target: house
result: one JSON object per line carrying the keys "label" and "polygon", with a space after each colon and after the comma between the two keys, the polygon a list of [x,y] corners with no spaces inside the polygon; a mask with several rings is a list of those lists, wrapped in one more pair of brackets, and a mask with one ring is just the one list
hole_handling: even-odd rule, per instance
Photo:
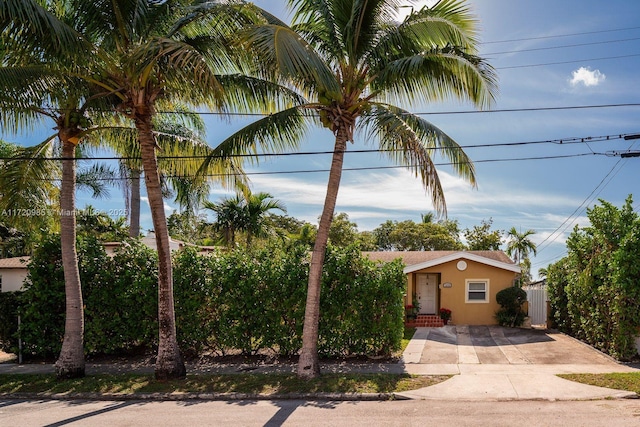
{"label": "house", "polygon": [[452,311],[451,323],[462,325],[486,325],[497,324],[494,314],[500,307],[496,300],[496,294],[501,290],[514,285],[522,270],[503,251],[414,251],[410,252],[364,252],[365,256],[374,261],[389,262],[400,257],[405,265],[404,272],[407,276],[408,284],[405,305],[419,305],[418,315],[430,315],[437,319],[440,308],[446,308]]}
{"label": "house", "polygon": [[0,259],[0,292],[8,292],[20,290],[22,289],[23,283],[27,276],[27,264],[31,257],[15,257],[13,258],[8,258]]}

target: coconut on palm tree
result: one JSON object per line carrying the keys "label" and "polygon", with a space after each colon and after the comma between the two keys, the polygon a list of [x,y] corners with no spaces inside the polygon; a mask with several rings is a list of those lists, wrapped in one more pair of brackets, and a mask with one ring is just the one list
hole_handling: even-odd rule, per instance
{"label": "coconut on palm tree", "polygon": [[414,11],[401,22],[395,21],[401,4],[394,0],[289,0],[293,10],[293,23],[290,27],[272,17],[269,24],[255,27],[245,36],[247,48],[258,60],[264,74],[277,76],[299,90],[306,102],[270,115],[229,137],[221,146],[243,150],[268,140],[268,136],[278,135],[278,140],[295,147],[305,133],[308,121],[321,125],[333,134],[333,155],[325,200],[313,251],[308,285],[302,348],[298,368],[298,376],[311,379],[319,374],[317,347],[321,275],[328,236],[340,184],[344,154],[359,132],[393,160],[405,165],[420,179],[431,198],[435,212],[446,213],[444,194],[433,159],[435,153],[451,160],[453,171],[475,186],[475,172],[471,161],[456,142],[436,126],[399,105],[428,104],[449,99],[465,99],[480,107],[489,107],[496,93],[496,76],[492,68],[478,55],[477,23],[463,0],[442,0],[433,7]]}

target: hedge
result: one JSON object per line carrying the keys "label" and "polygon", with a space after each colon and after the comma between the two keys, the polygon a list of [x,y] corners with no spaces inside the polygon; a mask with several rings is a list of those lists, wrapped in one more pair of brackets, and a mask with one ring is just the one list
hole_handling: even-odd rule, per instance
{"label": "hedge", "polygon": [[[272,247],[253,251],[241,249],[210,255],[199,255],[191,248],[174,253],[174,290],[178,339],[182,350],[190,357],[213,351],[223,354],[231,350],[252,355],[265,348],[284,356],[295,355],[300,348],[309,265],[307,251],[301,247],[278,248]],[[362,256],[356,248],[339,249],[329,248],[326,259],[322,290],[319,352],[326,357],[367,356],[388,356],[400,347],[403,331],[403,314],[402,296],[405,291],[406,281],[399,261],[380,266]],[[157,292],[156,253],[135,240],[128,241],[113,257],[108,257],[97,240],[78,240],[78,252],[85,310],[85,348],[87,354],[123,354],[156,348],[157,343]],[[43,243],[32,259],[25,291],[16,299],[23,312],[21,334],[26,356],[53,357],[59,352],[63,336],[64,314],[64,284],[60,259],[59,238],[52,238]],[[0,338],[14,351],[17,341],[15,331],[6,331]]]}
{"label": "hedge", "polygon": [[601,200],[601,205],[588,210],[588,215],[591,225],[581,229],[576,227],[567,241],[568,255],[548,268],[549,295],[554,318],[558,328],[621,360],[630,360],[638,356],[634,341],[640,333],[640,266],[637,259],[640,252],[640,217],[634,212],[632,200],[630,196],[621,209]]}

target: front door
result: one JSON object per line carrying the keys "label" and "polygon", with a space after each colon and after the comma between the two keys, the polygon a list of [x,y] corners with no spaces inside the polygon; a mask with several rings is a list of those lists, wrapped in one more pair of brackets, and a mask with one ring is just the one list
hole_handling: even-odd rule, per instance
{"label": "front door", "polygon": [[417,274],[417,295],[420,306],[419,314],[436,314],[437,288],[437,276],[429,274]]}

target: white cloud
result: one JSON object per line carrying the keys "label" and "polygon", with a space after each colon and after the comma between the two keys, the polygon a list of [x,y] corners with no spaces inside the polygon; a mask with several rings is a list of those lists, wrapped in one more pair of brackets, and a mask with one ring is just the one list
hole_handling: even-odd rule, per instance
{"label": "white cloud", "polygon": [[[164,205],[164,209],[166,213],[173,213],[173,211],[177,211],[177,208],[173,207],[169,205],[165,202]],[[149,201],[148,197],[144,196],[142,196],[141,199],[141,201],[145,202],[148,206],[149,203]]]}
{"label": "white cloud", "polygon": [[569,83],[573,86],[576,86],[582,84],[587,87],[596,86],[603,82],[606,78],[606,76],[598,70],[591,70],[590,67],[580,67],[579,69],[572,72],[572,77]]}
{"label": "white cloud", "polygon": [[[561,211],[577,205],[579,201],[565,195],[533,190],[522,190],[515,192],[509,186],[509,182],[484,181],[478,189],[474,189],[463,180],[442,170],[439,174],[446,199],[449,217],[467,223],[477,224],[483,218],[493,217],[497,223],[505,221],[512,225],[516,223],[520,224],[525,216],[520,212],[529,212],[533,215],[527,222],[536,224],[524,225],[528,228],[554,227],[558,224],[557,219],[541,220],[546,212],[557,210]],[[433,207],[419,180],[406,171],[398,170],[391,172],[379,172],[364,174],[345,174],[341,184],[336,208],[336,212],[347,212],[352,220],[357,222],[360,229],[374,228],[386,219],[419,219],[421,213],[433,211]],[[288,177],[266,175],[253,178],[253,191],[267,191],[288,205],[290,215],[315,223],[321,211],[326,191],[326,180],[309,181]]]}

